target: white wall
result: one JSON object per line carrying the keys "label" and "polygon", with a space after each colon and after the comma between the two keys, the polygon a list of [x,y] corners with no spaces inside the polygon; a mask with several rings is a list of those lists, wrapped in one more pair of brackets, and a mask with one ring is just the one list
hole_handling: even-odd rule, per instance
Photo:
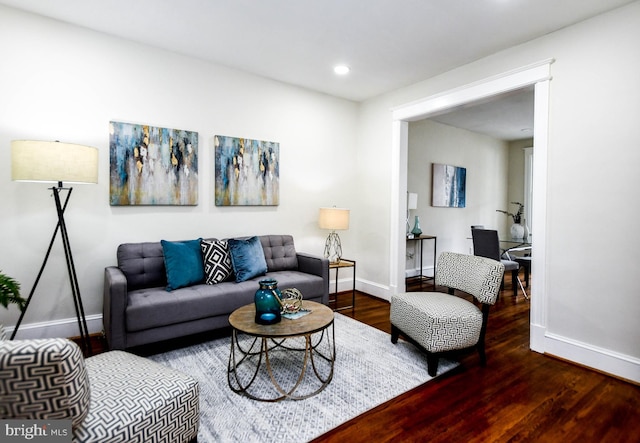
{"label": "white wall", "polygon": [[[508,143],[491,137],[441,124],[430,120],[423,120],[409,123],[409,150],[408,154],[407,183],[408,191],[418,193],[418,210],[411,211],[412,215],[419,215],[423,233],[437,236],[438,253],[444,251],[471,253],[470,226],[479,224],[495,229],[504,227],[504,216],[495,211],[504,207],[507,201],[507,182],[509,162],[509,154]],[[466,168],[466,208],[431,207],[432,183],[432,163],[448,164]],[[423,268],[433,270],[433,255],[428,252],[423,255]],[[418,259],[406,261],[408,270],[420,264]],[[412,252],[414,246],[412,241],[407,247],[407,252]],[[433,247],[425,242],[425,251]],[[425,275],[433,275],[430,271]]]}
{"label": "white wall", "polygon": [[[640,243],[640,232],[636,227],[640,178],[637,169],[640,157],[636,127],[640,116],[640,83],[636,80],[640,67],[640,52],[636,49],[640,36],[640,1],[625,7],[480,60],[417,84],[367,101],[362,105],[360,125],[360,151],[368,153],[360,168],[378,170],[378,180],[387,179],[390,190],[393,164],[390,160],[392,145],[392,108],[436,95],[539,61],[554,58],[550,94],[547,193],[547,249],[545,257],[546,283],[543,289],[546,299],[546,352],[640,382],[640,340],[638,291],[633,276],[638,267],[633,252]],[[379,269],[381,279],[388,281],[393,245],[380,243],[359,265],[361,269]],[[386,208],[387,217],[381,217],[381,208],[361,208],[362,216],[370,221],[370,231],[389,231],[391,208],[391,202]]]}
{"label": "white wall", "polygon": [[[115,263],[115,248],[120,242],[196,236],[287,232],[295,235],[300,250],[321,252],[325,234],[315,227],[318,206],[333,204],[352,208],[352,226],[342,235],[345,254],[358,260],[358,288],[388,297],[390,284],[390,237],[393,173],[391,108],[553,57],[550,97],[545,272],[547,352],[640,382],[640,308],[634,276],[638,266],[633,259],[640,239],[637,227],[640,152],[636,128],[640,117],[640,50],[640,1],[622,8],[477,61],[428,80],[358,105],[232,71],[224,68],[2,8],[0,12],[0,196],[2,203],[0,222],[0,268],[19,279],[29,289],[55,224],[52,200],[43,185],[10,182],[9,142],[14,139],[54,139],[97,146],[100,150],[100,185],[76,187],[67,216],[87,310],[92,316],[101,313],[102,267]],[[195,207],[112,208],[108,204],[107,123],[113,119],[199,131],[201,156],[200,205]],[[276,208],[216,208],[212,203],[212,136],[217,133],[281,142],[281,205]],[[62,320],[74,317],[58,248],[26,322]],[[14,324],[17,312],[0,310],[0,322]]]}
{"label": "white wall", "polygon": [[[99,185],[75,185],[66,217],[83,299],[92,332],[101,330],[103,268],[115,264],[116,246],[123,242],[153,241],[214,236],[222,237],[255,234],[293,234],[298,250],[322,255],[326,232],[317,229],[318,207],[334,205],[356,208],[356,190],[350,186],[354,175],[357,111],[355,103],[293,87],[168,52],[154,49],[0,6],[0,202],[0,268],[22,283],[24,296],[31,289],[57,221],[49,184],[11,182],[10,143],[13,139],[57,140],[94,146],[99,149]],[[199,132],[199,206],[192,207],[110,207],[109,198],[108,124],[110,120],[142,123]],[[276,207],[216,207],[213,202],[213,136],[219,134],[280,142],[280,205]],[[30,327],[45,321],[50,328],[39,329],[37,334],[52,335],[62,332],[50,329],[57,322],[70,325],[69,335],[78,334],[61,244],[59,237],[18,336],[29,336]],[[345,254],[355,253],[351,233],[359,229],[358,217],[353,218],[350,231],[341,232]],[[0,324],[15,325],[19,311],[0,309]]]}
{"label": "white wall", "polygon": [[[525,169],[524,165],[525,161],[524,148],[533,147],[533,139],[526,139],[509,142],[508,190],[508,197],[504,209],[511,213],[515,213],[519,207],[510,203],[515,202],[525,203],[524,193],[525,181],[524,171]],[[501,222],[498,226],[507,233],[512,223],[511,217],[503,216]],[[523,225],[527,219],[527,226],[531,228],[531,217],[525,211],[522,223]]]}

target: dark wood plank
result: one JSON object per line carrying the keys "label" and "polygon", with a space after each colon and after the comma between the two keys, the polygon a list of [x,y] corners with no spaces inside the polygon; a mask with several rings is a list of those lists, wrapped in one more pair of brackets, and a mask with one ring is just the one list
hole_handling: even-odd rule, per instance
{"label": "dark wood plank", "polygon": [[[500,442],[505,441],[556,442],[640,442],[640,432],[636,429],[640,420],[640,387],[586,368],[533,352],[529,350],[529,302],[520,294],[514,300],[509,277],[490,316],[486,339],[488,366],[481,367],[476,353],[461,356],[458,368],[361,415],[316,439],[314,443],[339,441],[360,442],[428,441],[433,442]],[[390,333],[389,302],[358,292],[355,309],[340,312],[386,332]]]}

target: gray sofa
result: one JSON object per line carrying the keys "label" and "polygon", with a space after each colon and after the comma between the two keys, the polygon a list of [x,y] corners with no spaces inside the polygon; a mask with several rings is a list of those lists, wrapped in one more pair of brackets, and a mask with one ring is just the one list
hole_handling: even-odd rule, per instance
{"label": "gray sofa", "polygon": [[238,283],[234,280],[213,284],[200,283],[170,291],[166,290],[167,280],[163,250],[161,242],[126,243],[119,246],[117,252],[117,265],[105,268],[104,280],[103,321],[109,349],[124,349],[217,329],[229,326],[228,317],[235,309],[253,302],[259,279],[272,278],[277,280],[279,289],[295,287],[302,292],[304,299],[328,304],[329,276],[329,265],[327,259],[308,254],[296,252],[292,235],[267,235],[258,237],[262,246],[267,266],[266,274]]}

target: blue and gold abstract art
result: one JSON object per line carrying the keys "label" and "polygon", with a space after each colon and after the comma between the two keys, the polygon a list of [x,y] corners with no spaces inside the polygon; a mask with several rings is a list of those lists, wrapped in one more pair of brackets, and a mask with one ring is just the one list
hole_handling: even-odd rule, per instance
{"label": "blue and gold abstract art", "polygon": [[198,205],[198,136],[197,132],[110,121],[110,136],[109,151],[110,159],[110,202],[111,206],[130,205]]}
{"label": "blue and gold abstract art", "polygon": [[215,206],[275,206],[279,204],[279,143],[216,135],[214,143],[215,149]]}

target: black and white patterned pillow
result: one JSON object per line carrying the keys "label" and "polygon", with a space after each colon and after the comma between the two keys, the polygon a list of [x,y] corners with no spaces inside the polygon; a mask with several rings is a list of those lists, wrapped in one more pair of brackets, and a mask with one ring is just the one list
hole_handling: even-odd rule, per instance
{"label": "black and white patterned pillow", "polygon": [[233,271],[232,264],[227,241],[221,240],[203,240],[201,242],[201,246],[203,257],[206,284],[216,284],[224,281],[232,275]]}

